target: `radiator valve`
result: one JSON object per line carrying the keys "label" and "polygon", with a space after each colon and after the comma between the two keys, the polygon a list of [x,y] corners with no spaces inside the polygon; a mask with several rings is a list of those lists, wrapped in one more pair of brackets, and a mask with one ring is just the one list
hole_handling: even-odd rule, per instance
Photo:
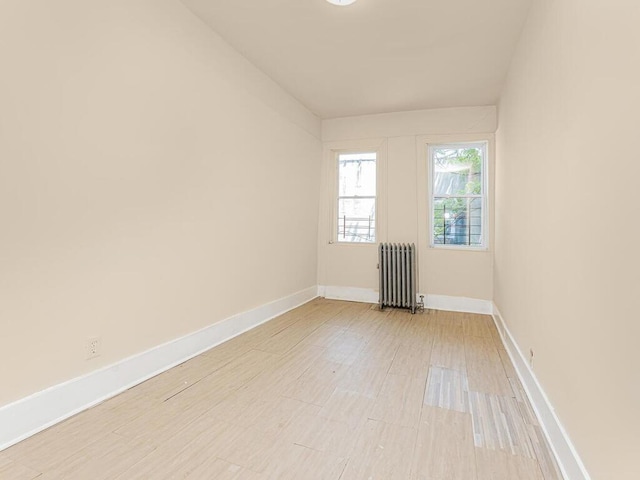
{"label": "radiator valve", "polygon": [[421,301],[417,302],[417,310],[422,313],[423,312],[425,311],[424,296],[425,295],[419,295],[420,300]]}

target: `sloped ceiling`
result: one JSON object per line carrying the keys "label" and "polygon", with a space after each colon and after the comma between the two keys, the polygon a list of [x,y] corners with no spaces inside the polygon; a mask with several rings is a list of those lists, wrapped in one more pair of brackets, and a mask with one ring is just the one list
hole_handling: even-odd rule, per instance
{"label": "sloped ceiling", "polygon": [[336,7],[323,0],[182,0],[185,5],[228,42],[319,117],[326,118],[442,107],[491,105],[496,103],[531,0],[359,0],[349,7]]}

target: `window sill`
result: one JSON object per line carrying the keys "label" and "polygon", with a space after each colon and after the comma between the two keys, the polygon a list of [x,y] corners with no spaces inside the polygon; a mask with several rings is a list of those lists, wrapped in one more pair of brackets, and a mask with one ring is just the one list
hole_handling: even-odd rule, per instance
{"label": "window sill", "polygon": [[347,242],[333,241],[329,241],[328,244],[334,246],[353,246],[360,247],[364,246],[371,247],[377,247],[378,243],[379,242]]}
{"label": "window sill", "polygon": [[486,246],[466,246],[456,245],[436,244],[432,244],[428,247],[435,250],[453,250],[457,251],[480,252],[488,252],[489,248]]}

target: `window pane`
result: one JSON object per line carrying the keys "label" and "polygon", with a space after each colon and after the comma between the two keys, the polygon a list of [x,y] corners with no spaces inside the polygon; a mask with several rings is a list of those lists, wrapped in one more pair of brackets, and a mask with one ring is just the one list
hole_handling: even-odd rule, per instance
{"label": "window pane", "polygon": [[434,177],[433,192],[434,196],[479,194],[483,193],[482,169],[483,161],[483,148],[475,148],[439,147],[432,150],[433,160],[433,173]]}
{"label": "window pane", "polygon": [[376,196],[376,153],[364,153],[362,154],[340,154],[338,159],[339,167],[339,196]]}
{"label": "window pane", "polygon": [[375,198],[364,198],[362,199],[339,199],[338,204],[338,241],[351,242],[375,242]]}
{"label": "window pane", "polygon": [[442,244],[480,246],[483,244],[482,231],[482,223],[483,215],[481,198],[466,198],[452,197],[446,198],[438,197],[434,197],[434,220],[433,224],[434,232],[434,244]]}

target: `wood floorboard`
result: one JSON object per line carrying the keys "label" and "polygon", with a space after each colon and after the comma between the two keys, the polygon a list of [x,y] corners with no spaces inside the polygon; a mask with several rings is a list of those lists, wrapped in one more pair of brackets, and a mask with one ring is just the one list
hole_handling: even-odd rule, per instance
{"label": "wood floorboard", "polygon": [[339,479],[344,469],[348,459],[343,457],[334,455],[330,453],[318,451],[300,445],[290,444],[283,448],[279,449],[277,453],[277,461],[271,462],[265,471],[265,476],[270,479],[291,480],[328,480]]}
{"label": "wood floorboard", "polygon": [[466,367],[470,389],[472,390],[499,395],[511,396],[513,393],[500,357],[498,351],[493,342],[490,338],[470,336],[464,336],[464,348],[466,360]]}
{"label": "wood floorboard", "polygon": [[348,457],[354,447],[362,426],[358,425],[353,426],[341,421],[328,419],[319,415],[320,407],[315,407],[317,410],[315,412],[311,410],[293,420],[286,428],[285,436],[290,439],[293,443],[320,451]]}
{"label": "wood floorboard", "polygon": [[440,334],[435,338],[431,355],[430,365],[446,368],[463,372],[466,372],[466,365],[464,343],[464,337],[459,334],[453,334],[446,333]]}
{"label": "wood floorboard", "polygon": [[4,478],[16,480],[32,480],[42,475],[35,470],[30,469],[0,454],[0,478]]}
{"label": "wood floorboard", "polygon": [[558,465],[548,445],[545,440],[544,434],[540,426],[534,425],[527,425],[527,429],[535,452],[537,460],[543,475],[544,480],[561,480],[563,478]]}
{"label": "wood floorboard", "polygon": [[316,299],[214,348],[103,403],[0,452],[0,477],[18,480],[135,479],[308,480],[427,480],[561,480],[561,475],[530,404],[489,316],[431,310],[414,315],[402,310],[379,310],[376,305]]}
{"label": "wood floorboard", "polygon": [[527,430],[525,420],[521,415],[516,400],[513,398],[475,392],[469,392],[470,404],[473,422],[474,444],[478,447],[484,447],[491,450],[501,450],[511,454],[529,458],[536,458]]}
{"label": "wood floorboard", "polygon": [[377,332],[364,346],[353,363],[355,365],[373,367],[388,370],[391,366],[395,358],[397,352],[402,345],[400,339],[396,336],[382,332]]}
{"label": "wood floorboard", "polygon": [[115,434],[108,435],[80,450],[69,457],[50,466],[40,479],[45,480],[59,479],[74,480],[81,480],[89,478],[93,480],[112,480],[127,470],[150,453],[155,447],[142,441],[132,441]]}
{"label": "wood floorboard", "polygon": [[517,374],[513,365],[504,346],[500,345],[496,347],[503,367],[508,378],[517,378]]}
{"label": "wood floorboard", "polygon": [[200,403],[192,403],[185,407],[181,402],[166,402],[136,418],[130,422],[113,431],[120,436],[130,440],[138,441],[143,444],[158,446],[172,438],[187,426],[199,418],[202,414],[202,408]]}
{"label": "wood floorboard", "polygon": [[429,313],[431,317],[427,326],[427,328],[431,336],[436,340],[440,337],[447,336],[461,337],[464,331],[463,327],[462,316],[463,314],[451,312],[434,310]]}
{"label": "wood floorboard", "polygon": [[461,412],[470,412],[469,397],[469,388],[466,373],[454,370],[436,366],[430,366],[424,398],[424,404],[426,405],[449,409]]}
{"label": "wood floorboard", "polygon": [[401,426],[414,427],[419,423],[425,390],[426,378],[418,378],[411,376],[388,374],[380,392],[377,397],[370,418]]}
{"label": "wood floorboard", "polygon": [[326,404],[343,377],[346,373],[349,367],[342,364],[322,360],[317,362],[313,365],[287,387],[284,392],[285,396],[303,401],[308,403],[322,406]]}
{"label": "wood floorboard", "polygon": [[424,379],[428,376],[432,347],[432,342],[426,342],[421,345],[410,345],[402,344],[396,353],[389,370],[389,374],[404,375],[411,376],[417,378]]}
{"label": "wood floorboard", "polygon": [[535,460],[528,458],[510,454],[502,451],[494,450],[483,448],[476,448],[475,452],[476,454],[477,474],[478,480],[544,480],[539,466]]}
{"label": "wood floorboard", "polygon": [[469,413],[463,413],[435,407],[423,406],[422,415],[418,430],[418,434],[413,461],[412,479],[419,480],[468,480],[477,478],[471,416]]}
{"label": "wood floorboard", "polygon": [[405,460],[412,455],[416,439],[417,428],[400,426],[369,419],[364,426],[354,448],[351,452],[346,468],[340,480],[380,479],[391,480],[405,480],[409,478],[411,467],[411,462]]}
{"label": "wood floorboard", "polygon": [[263,475],[219,459],[214,457],[210,457],[197,468],[190,472],[185,476],[185,480],[209,480],[213,479],[220,480],[260,480],[265,478]]}
{"label": "wood floorboard", "polygon": [[492,332],[485,318],[487,316],[467,313],[462,313],[461,315],[463,331],[463,334],[467,336],[477,336],[492,339]]}
{"label": "wood floorboard", "polygon": [[375,366],[357,365],[353,365],[348,368],[336,386],[342,390],[346,390],[376,399],[384,383],[387,376],[387,370]]}
{"label": "wood floorboard", "polygon": [[345,365],[352,365],[359,356],[361,352],[367,344],[367,340],[365,336],[351,330],[347,329],[334,339],[327,345],[324,357],[327,361],[338,363]]}
{"label": "wood floorboard", "polygon": [[347,390],[342,390],[336,388],[326,403],[318,414],[324,418],[345,423],[354,428],[358,428],[367,420],[373,409],[375,400],[368,396]]}

